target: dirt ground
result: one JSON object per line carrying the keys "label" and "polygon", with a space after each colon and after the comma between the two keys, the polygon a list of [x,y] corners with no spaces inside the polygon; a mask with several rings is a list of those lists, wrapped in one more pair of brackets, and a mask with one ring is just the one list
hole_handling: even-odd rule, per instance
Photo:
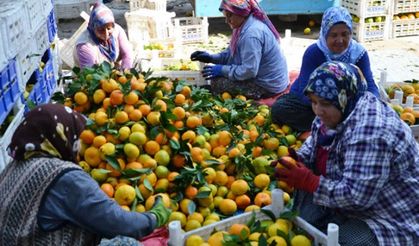
{"label": "dirt ground", "polygon": [[[378,82],[381,71],[387,71],[387,81],[393,82],[414,79],[419,79],[419,36],[406,37],[372,42],[362,44],[367,48],[370,57],[372,70],[375,78]],[[286,54],[289,70],[294,69],[299,70],[301,63],[301,59],[306,47],[316,41],[320,28],[318,23],[309,35],[304,35],[302,32],[311,18],[320,24],[321,15],[299,15],[297,21],[291,22],[286,22],[279,16],[269,16],[273,23],[277,28],[281,35],[281,44]],[[223,18],[209,18],[209,32],[210,40],[215,51],[227,46],[231,31],[225,23]],[[175,12],[177,17],[190,16],[194,13],[192,6],[188,0],[167,0],[167,11]],[[81,24],[83,20],[79,18],[68,20],[59,20],[58,27],[58,35],[60,39],[69,39]],[[123,14],[129,10],[129,3],[123,0],[116,0],[107,4],[112,10],[115,16],[116,22],[126,29],[126,22]],[[195,49],[209,48],[207,46],[193,45],[185,48],[184,54],[188,54]],[[291,29],[291,38],[284,38],[286,29]]]}

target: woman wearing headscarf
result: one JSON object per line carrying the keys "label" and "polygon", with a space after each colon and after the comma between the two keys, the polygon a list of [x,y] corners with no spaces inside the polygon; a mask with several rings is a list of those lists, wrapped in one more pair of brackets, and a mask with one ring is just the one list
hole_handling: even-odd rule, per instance
{"label": "woman wearing headscarf", "polygon": [[294,156],[298,163],[294,165],[283,159],[278,160],[283,166],[276,166],[276,176],[298,190],[294,198],[294,205],[300,216],[325,232],[328,223],[335,223],[339,225],[339,245],[416,245],[419,234],[419,145],[414,139],[410,129],[390,106],[371,93],[367,91],[367,85],[359,69],[353,65],[340,62],[325,62],[312,73],[304,92],[311,102],[316,117],[312,125],[312,134]]}
{"label": "woman wearing headscarf", "polygon": [[167,222],[170,212],[160,201],[147,213],[127,212],[105,194],[98,185],[77,163],[77,156],[80,146],[79,136],[85,126],[86,121],[84,116],[62,105],[56,104],[46,104],[35,108],[27,114],[15,132],[8,150],[14,161],[9,164],[0,175],[0,242],[11,245],[96,245],[102,237],[112,238],[118,235],[135,238],[133,242],[149,234],[156,228]]}
{"label": "woman wearing headscarf", "polygon": [[222,52],[217,54],[210,54],[204,51],[197,51],[191,54],[191,60],[196,60],[207,63],[213,63],[216,65],[208,65],[204,67],[203,74],[204,78],[211,79],[211,91],[216,95],[226,91],[234,95],[241,94],[249,98],[255,99],[268,98],[283,92],[287,89],[289,83],[287,65],[285,57],[279,43],[280,36],[274,26],[255,0],[222,0],[219,10],[222,11],[226,19],[226,23],[231,27],[233,31],[230,43],[228,48]]}
{"label": "woman wearing headscarf", "polygon": [[104,4],[97,2],[94,6],[91,13],[87,29],[83,32],[77,41],[74,53],[75,65],[81,68],[87,67],[91,67],[96,64],[100,64],[106,61],[122,69],[130,69],[133,65],[132,48],[129,42],[126,34],[121,26],[115,23],[114,17],[112,11]]}
{"label": "woman wearing headscarf", "polygon": [[323,15],[319,40],[307,48],[303,56],[302,63],[299,76],[292,85],[289,93],[279,98],[272,107],[272,119],[274,123],[290,125],[293,129],[300,131],[305,131],[309,130],[315,115],[311,108],[309,100],[304,94],[304,90],[308,82],[309,76],[318,66],[327,61],[339,61],[353,64],[360,68],[366,79],[368,87],[368,91],[379,97],[378,88],[374,81],[370,66],[368,54],[364,47],[352,39],[352,18],[348,11],[342,7],[331,7],[325,11]]}

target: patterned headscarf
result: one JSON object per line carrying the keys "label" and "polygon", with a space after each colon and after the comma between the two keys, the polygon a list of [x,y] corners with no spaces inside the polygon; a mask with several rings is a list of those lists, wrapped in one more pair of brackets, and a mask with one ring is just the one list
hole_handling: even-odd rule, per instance
{"label": "patterned headscarf", "polygon": [[76,162],[77,154],[80,146],[79,137],[85,126],[86,120],[82,115],[68,107],[58,104],[45,104],[35,108],[27,113],[21,124],[17,128],[8,147],[9,155],[16,160],[24,160],[36,155],[47,156],[53,156],[68,161]]}
{"label": "patterned headscarf", "polygon": [[331,61],[333,62],[325,62],[311,73],[308,84],[304,91],[305,94],[313,93],[318,96],[329,101],[341,111],[343,115],[343,119],[346,119],[349,114],[353,111],[359,98],[367,91],[367,84],[360,70],[354,65],[341,62]]}
{"label": "patterned headscarf", "polygon": [[109,23],[115,23],[115,20],[112,11],[105,5],[99,2],[97,2],[94,6],[92,10],[87,28],[93,41],[99,46],[100,52],[108,58],[112,62],[116,61],[116,58],[115,40],[112,34],[109,40],[107,40],[106,45],[102,44],[96,36],[95,29],[99,28]]}
{"label": "patterned headscarf", "polygon": [[330,7],[324,12],[321,25],[320,36],[317,42],[317,46],[319,47],[326,57],[327,61],[339,61],[349,63],[356,64],[366,51],[365,48],[353,39],[350,40],[348,47],[346,50],[339,54],[332,53],[329,49],[327,45],[327,37],[331,28],[337,24],[344,23],[349,29],[352,34],[352,18],[348,10],[342,7]]}
{"label": "patterned headscarf", "polygon": [[[251,14],[257,19],[265,23],[272,32],[277,40],[280,40],[280,36],[278,32],[263,10],[262,10],[257,1],[253,0],[222,0],[219,9],[221,11],[227,11],[232,13],[238,15],[245,17],[249,16]],[[230,43],[230,49],[233,55],[236,49],[238,40],[240,36],[241,30],[243,25],[239,28],[234,29]]]}

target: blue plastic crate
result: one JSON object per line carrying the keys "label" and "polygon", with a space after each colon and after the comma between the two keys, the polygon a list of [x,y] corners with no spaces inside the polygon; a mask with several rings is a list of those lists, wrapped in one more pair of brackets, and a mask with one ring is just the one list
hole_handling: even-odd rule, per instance
{"label": "blue plastic crate", "polygon": [[22,94],[21,90],[20,90],[16,72],[16,67],[15,60],[11,60],[9,63],[0,73],[1,78],[0,79],[1,83],[0,98],[0,124],[2,124],[4,120],[7,116],[11,110]]}
{"label": "blue plastic crate", "polygon": [[57,25],[55,15],[53,10],[52,10],[48,17],[48,22],[47,24],[48,28],[48,32],[49,42],[53,42],[54,38],[57,33]]}

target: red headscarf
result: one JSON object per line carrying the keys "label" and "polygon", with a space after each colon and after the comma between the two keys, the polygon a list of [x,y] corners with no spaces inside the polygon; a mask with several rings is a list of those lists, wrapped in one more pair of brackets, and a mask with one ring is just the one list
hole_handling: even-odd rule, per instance
{"label": "red headscarf", "polygon": [[[251,14],[257,19],[265,23],[272,32],[277,40],[279,40],[280,36],[278,32],[268,17],[255,0],[222,0],[219,10],[222,11],[224,10],[232,13],[238,15],[245,17],[249,16]],[[241,27],[233,30],[233,32],[230,44],[230,49],[233,55],[235,53],[237,42],[239,38],[241,30]]]}

